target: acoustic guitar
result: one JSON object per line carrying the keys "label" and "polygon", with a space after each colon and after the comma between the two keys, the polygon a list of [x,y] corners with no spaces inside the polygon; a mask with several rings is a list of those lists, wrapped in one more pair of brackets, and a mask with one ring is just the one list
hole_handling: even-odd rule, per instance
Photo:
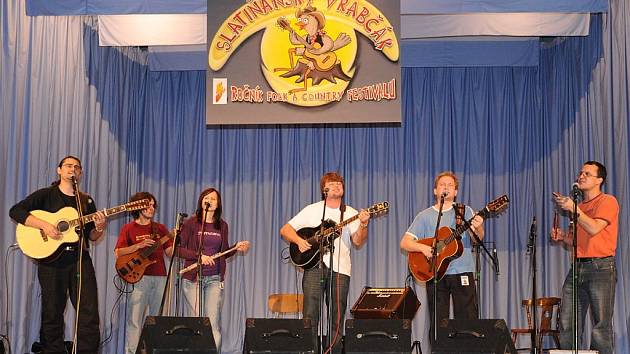
{"label": "acoustic guitar", "polygon": [[[323,232],[321,226],[302,228],[297,231],[298,236],[308,241],[312,247],[308,250],[304,252],[300,252],[299,248],[295,243],[291,243],[289,247],[291,261],[295,265],[305,269],[310,269],[318,265],[319,261],[320,245],[329,246],[339,235],[343,227],[351,223],[359,218],[359,214],[356,215],[337,224],[331,220],[324,221],[323,226]],[[370,215],[377,216],[386,213],[389,209],[389,204],[386,200],[385,202],[377,203],[367,209]]]}
{"label": "acoustic guitar", "polygon": [[[59,239],[53,239],[48,237],[43,230],[36,228],[18,224],[16,228],[16,239],[19,246],[24,254],[41,262],[49,262],[55,259],[59,256],[62,246],[78,242],[79,238],[75,229],[80,225],[80,221],[77,210],[71,207],[65,207],[53,213],[41,210],[33,210],[30,213],[38,218],[50,223],[55,226],[62,235]],[[111,208],[102,210],[106,217],[108,217],[122,212],[145,209],[149,206],[149,199],[143,199]],[[96,213],[83,216],[83,225],[94,221]]]}
{"label": "acoustic guitar", "polygon": [[[436,260],[436,267],[437,271],[433,272],[431,259],[427,258],[422,252],[409,252],[408,257],[409,270],[418,281],[425,282],[434,279],[436,273],[438,280],[442,279],[447,270],[450,263],[462,255],[464,248],[461,241],[462,234],[468,230],[472,217],[468,222],[458,227],[454,230],[446,226],[439,229],[436,237],[420,239],[416,241],[432,248],[434,240],[437,240],[436,245],[438,254]],[[509,200],[506,194],[492,201],[483,209],[475,214],[481,216],[485,219],[497,216],[502,212],[508,208]]]}

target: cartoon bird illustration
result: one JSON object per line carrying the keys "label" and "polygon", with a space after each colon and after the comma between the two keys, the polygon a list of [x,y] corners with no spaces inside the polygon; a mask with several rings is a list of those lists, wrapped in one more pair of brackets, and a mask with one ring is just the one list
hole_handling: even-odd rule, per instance
{"label": "cartoon bird illustration", "polygon": [[[300,47],[291,47],[288,52],[291,68],[276,68],[273,72],[288,71],[280,76],[286,78],[294,76],[299,76],[295,83],[304,83],[303,87],[291,90],[288,93],[308,90],[307,80],[310,76],[313,85],[317,85],[324,79],[336,84],[335,77],[348,82],[351,78],[344,73],[336,56],[335,51],[349,44],[351,40],[347,34],[342,33],[333,41],[324,30],[326,19],[323,13],[310,5],[310,0],[308,5],[296,12],[297,24],[299,30],[307,32],[305,37],[301,37],[294,31],[286,18],[279,18],[277,22],[278,26],[289,31],[289,42]],[[295,55],[299,57],[296,64],[294,60]]]}

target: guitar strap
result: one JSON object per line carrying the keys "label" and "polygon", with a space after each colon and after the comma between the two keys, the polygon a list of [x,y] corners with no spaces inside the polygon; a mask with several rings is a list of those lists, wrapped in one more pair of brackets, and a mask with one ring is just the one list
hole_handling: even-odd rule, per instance
{"label": "guitar strap", "polygon": [[462,203],[456,203],[455,202],[454,207],[457,208],[456,219],[456,227],[459,228],[463,223],[462,215],[463,216],[465,216],[465,205]]}
{"label": "guitar strap", "polygon": [[155,230],[154,223],[151,219],[150,224],[150,236],[152,240],[155,240],[156,233]]}
{"label": "guitar strap", "polygon": [[344,220],[344,214],[346,207],[346,206],[343,202],[343,200],[340,206],[340,213],[341,211],[340,218],[340,222],[343,222]]}

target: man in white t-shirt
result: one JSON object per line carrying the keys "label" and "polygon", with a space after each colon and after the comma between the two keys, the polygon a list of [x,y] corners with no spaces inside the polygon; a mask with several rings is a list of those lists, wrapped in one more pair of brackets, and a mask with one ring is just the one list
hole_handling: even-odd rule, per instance
{"label": "man in white t-shirt", "polygon": [[[332,260],[333,266],[332,286],[333,290],[332,299],[332,312],[333,330],[332,337],[333,353],[341,353],[341,339],[343,334],[342,330],[347,303],[347,297],[351,272],[351,259],[350,252],[352,243],[356,248],[362,246],[367,240],[370,215],[366,210],[359,211],[343,203],[344,187],[344,180],[338,173],[330,172],[323,175],[320,180],[320,190],[326,206],[325,219],[329,219],[337,223],[350,218],[358,214],[359,218],[342,229],[340,235],[334,239]],[[313,319],[314,348],[317,342],[317,332],[321,303],[329,283],[330,252],[326,251],[323,256],[324,267],[316,266],[304,270],[302,284],[304,296],[304,302],[303,317]],[[319,245],[313,245],[296,233],[301,229],[319,227],[324,210],[323,200],[304,208],[280,229],[280,234],[287,242],[296,244],[301,253],[307,252]]]}

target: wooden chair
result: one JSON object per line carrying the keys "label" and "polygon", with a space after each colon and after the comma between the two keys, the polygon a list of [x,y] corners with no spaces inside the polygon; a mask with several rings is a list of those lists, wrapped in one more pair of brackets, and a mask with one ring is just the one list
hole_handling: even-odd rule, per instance
{"label": "wooden chair", "polygon": [[[536,307],[541,308],[540,318],[537,324],[536,347],[540,353],[542,349],[542,338],[545,336],[552,336],[557,349],[560,347],[559,338],[559,322],[561,299],[557,297],[546,297],[544,298],[538,298],[536,302]],[[519,335],[528,334],[530,337],[533,330],[533,324],[532,319],[536,316],[536,312],[532,310],[532,299],[522,300],[522,305],[525,309],[527,317],[528,328],[516,328],[511,330],[512,335],[512,339],[515,345]],[[552,327],[554,316],[555,318],[555,325]],[[531,349],[529,348],[519,348],[519,350],[524,349]]]}
{"label": "wooden chair", "polygon": [[303,309],[303,294],[272,294],[268,296],[268,308],[270,312],[274,313],[275,317],[278,317],[279,315],[296,314],[298,315],[302,313]]}

